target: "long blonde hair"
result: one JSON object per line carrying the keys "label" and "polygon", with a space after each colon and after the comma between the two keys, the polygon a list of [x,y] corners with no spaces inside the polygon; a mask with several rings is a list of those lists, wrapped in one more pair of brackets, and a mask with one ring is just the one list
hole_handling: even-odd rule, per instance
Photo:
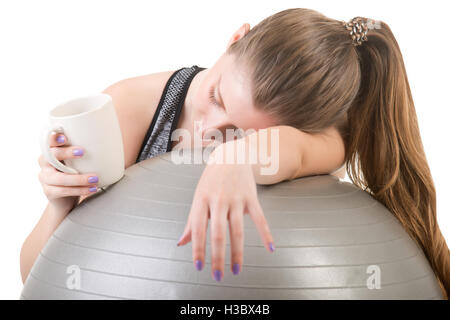
{"label": "long blonde hair", "polygon": [[339,20],[334,20],[310,9],[294,8],[279,12],[263,20],[244,36],[229,47],[227,53],[234,55],[237,63],[242,63],[251,74],[253,102],[256,106],[277,118],[281,124],[290,125],[308,133],[318,132],[335,125],[344,139],[346,151],[345,161],[348,175],[352,182],[366,191],[387,207],[422,248],[447,296],[450,290],[449,263],[449,249],[436,221],[436,192],[421,140],[414,104],[401,52],[395,37],[386,23],[377,21],[379,28],[368,30],[367,39],[361,46],[353,46],[349,32]]}

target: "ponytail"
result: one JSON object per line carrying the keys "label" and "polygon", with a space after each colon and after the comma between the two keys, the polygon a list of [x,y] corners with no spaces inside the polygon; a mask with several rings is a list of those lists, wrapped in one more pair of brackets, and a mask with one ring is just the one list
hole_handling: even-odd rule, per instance
{"label": "ponytail", "polygon": [[348,121],[347,132],[345,136],[347,173],[354,183],[368,192],[389,209],[423,250],[433,269],[447,298],[450,291],[450,257],[448,247],[437,223],[436,214],[436,192],[421,140],[415,109],[400,49],[389,27],[381,21],[381,28],[372,30],[368,35],[368,41],[355,48],[359,61],[361,76],[361,83],[357,96],[348,111]]}
{"label": "ponytail", "polygon": [[[413,101],[400,49],[389,27],[381,21],[371,24],[370,30],[360,38],[362,29],[359,24],[352,26],[352,39],[349,35],[349,26],[344,27],[342,21],[329,18],[313,10],[302,8],[291,8],[279,12],[261,21],[242,38],[230,45],[227,53],[234,55],[237,63],[241,62],[251,79],[252,87],[252,100],[257,108],[279,119],[279,124],[289,125],[308,133],[316,133],[333,126],[339,130],[345,143],[345,162],[348,174],[353,183],[365,190],[388,208],[423,250],[447,296],[450,290],[449,250],[436,221],[436,192],[421,140]],[[353,40],[363,43],[357,46],[352,46]]]}

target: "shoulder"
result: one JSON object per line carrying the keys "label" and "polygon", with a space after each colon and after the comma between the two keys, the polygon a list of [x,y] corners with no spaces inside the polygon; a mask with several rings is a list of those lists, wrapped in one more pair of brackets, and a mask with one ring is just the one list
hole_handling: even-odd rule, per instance
{"label": "shoulder", "polygon": [[103,92],[111,96],[114,105],[121,129],[125,156],[125,168],[134,164],[144,138],[149,127],[166,84],[169,79],[175,70],[150,74],[127,78],[119,81],[106,88]]}
{"label": "shoulder", "polygon": [[112,96],[116,103],[121,104],[126,103],[129,107],[140,108],[147,112],[154,107],[153,102],[159,102],[163,90],[169,78],[176,71],[172,71],[168,71],[144,75],[134,77],[126,78],[115,83],[106,88],[103,92],[112,95]]}

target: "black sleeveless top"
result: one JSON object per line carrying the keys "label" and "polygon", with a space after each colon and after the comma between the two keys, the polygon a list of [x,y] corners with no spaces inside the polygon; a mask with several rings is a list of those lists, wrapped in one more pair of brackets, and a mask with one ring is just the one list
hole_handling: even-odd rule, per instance
{"label": "black sleeveless top", "polygon": [[187,67],[179,69],[173,73],[167,82],[152,120],[139,152],[136,163],[163,153],[171,151],[171,138],[172,132],[176,129],[178,120],[181,113],[181,109],[184,103],[188,89],[192,80],[197,73],[205,69],[194,65],[191,67]]}

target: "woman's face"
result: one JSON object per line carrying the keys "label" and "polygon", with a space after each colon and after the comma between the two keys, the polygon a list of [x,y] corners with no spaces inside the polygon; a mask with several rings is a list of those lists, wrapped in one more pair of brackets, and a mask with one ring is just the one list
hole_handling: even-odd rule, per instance
{"label": "woman's face", "polygon": [[[201,121],[201,129],[202,137],[206,131],[213,129],[219,129],[224,135],[227,128],[239,128],[246,130],[251,128],[256,130],[276,125],[275,120],[265,112],[259,110],[254,106],[252,101],[250,79],[246,72],[245,68],[235,63],[234,56],[224,53],[211,68],[202,71],[201,73],[205,72],[201,79],[197,89],[192,98],[192,118]],[[229,44],[235,41],[248,32],[248,28],[244,25],[234,34],[232,39]]]}

